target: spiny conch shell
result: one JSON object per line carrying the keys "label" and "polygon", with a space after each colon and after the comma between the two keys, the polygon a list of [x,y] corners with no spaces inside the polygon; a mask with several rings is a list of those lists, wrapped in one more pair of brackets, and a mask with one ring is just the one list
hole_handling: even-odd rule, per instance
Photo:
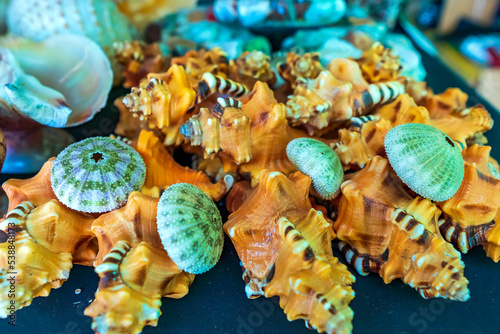
{"label": "spiny conch shell", "polygon": [[113,0],[116,4],[120,12],[126,16],[135,26],[142,30],[155,21],[161,19],[169,14],[175,13],[186,7],[193,7],[197,4],[195,0],[177,1],[151,0]]}
{"label": "spiny conch shell", "polygon": [[362,92],[368,88],[369,84],[363,77],[363,75],[358,63],[352,60],[344,58],[336,58],[331,60],[328,66],[328,70],[336,79],[344,82],[348,82],[352,84],[354,91],[358,92]]}
{"label": "spiny conch shell", "polygon": [[466,108],[466,104],[468,97],[468,95],[457,88],[449,88],[442,93],[438,94],[430,94],[425,100],[425,105],[424,105],[427,109],[432,120],[433,119],[437,119],[444,118],[454,111],[462,110]]}
{"label": "spiny conch shell", "polygon": [[184,137],[190,141],[193,146],[201,145],[204,149],[205,158],[211,158],[220,151],[225,154],[237,164],[246,163],[252,158],[251,148],[250,131],[251,123],[249,119],[241,110],[241,103],[230,98],[223,99],[219,96],[218,103],[212,113],[206,108],[201,108],[199,114],[192,117],[180,128],[180,132]]}
{"label": "spiny conch shell", "polygon": [[198,82],[197,86],[196,105],[202,102],[212,95],[217,94],[229,95],[235,97],[240,97],[248,93],[249,93],[249,89],[244,85],[229,79],[225,79],[224,77],[219,75],[215,75],[209,72],[205,72],[202,76],[200,81]]}
{"label": "spiny conch shell", "polygon": [[[460,187],[453,197],[445,201],[438,204],[443,211],[444,215],[439,222],[441,234],[459,250],[464,253],[476,245],[486,245],[487,241],[486,235],[493,226],[498,224],[495,218],[500,210],[500,180],[494,177],[489,168],[489,155],[492,147],[475,145],[469,148],[465,148],[462,152],[465,168],[464,178]],[[488,243],[492,242],[500,246],[500,239],[494,240],[489,238]],[[490,256],[488,250],[486,255]],[[494,260],[498,261],[498,257]]]}
{"label": "spiny conch shell", "polygon": [[413,98],[416,103],[420,106],[424,106],[426,101],[428,97],[433,95],[432,89],[428,87],[426,81],[417,81],[407,78],[406,88],[406,92],[409,96]]}
{"label": "spiny conch shell", "polygon": [[3,133],[0,128],[0,172],[2,169],[2,167],[5,160],[7,147],[6,146],[5,139]]}
{"label": "spiny conch shell", "polygon": [[[351,287],[355,278],[332,254],[331,243],[332,237],[328,222],[320,211],[313,209],[308,197],[309,188],[311,184],[310,178],[299,172],[291,174],[288,178],[281,173],[262,170],[259,185],[237,210],[229,216],[229,220],[224,226],[224,230],[230,237],[237,251],[244,270],[245,289],[248,298],[280,296],[280,304],[287,316],[288,320],[304,319],[307,326],[320,332],[335,333],[351,333],[353,312],[348,306],[355,294]],[[233,196],[230,192],[228,199]]]}
{"label": "spiny conch shell", "polygon": [[130,193],[141,188],[144,183],[146,175],[146,167],[139,153],[121,141],[107,137],[91,137],[71,145],[61,152],[53,162],[51,177],[52,188],[58,199],[65,205],[77,211],[92,213],[100,213],[110,211],[124,205]]}
{"label": "spiny conch shell", "polygon": [[161,142],[152,132],[142,131],[139,138],[135,149],[140,153],[146,165],[146,179],[142,191],[147,194],[155,197],[159,197],[161,191],[176,183],[190,183],[200,188],[211,198],[216,201],[221,199],[231,187],[233,183],[233,177],[229,175],[225,175],[224,179],[215,184],[211,183],[209,177],[202,172],[183,167],[176,162]]}
{"label": "spiny conch shell", "polygon": [[230,61],[229,73],[229,77],[237,82],[239,82],[251,89],[254,85],[256,81],[261,81],[266,83],[271,87],[276,81],[276,74],[271,68],[270,57],[261,51],[255,50],[251,52],[247,51],[241,54],[235,59]]}
{"label": "spiny conch shell", "polygon": [[353,265],[360,274],[365,275],[371,272],[378,273],[386,284],[398,278],[418,290],[424,298],[440,297],[463,301],[469,299],[468,282],[463,275],[463,265],[460,254],[438,234],[437,220],[441,212],[431,201],[419,197],[412,199],[405,191],[400,180],[391,169],[388,160],[377,156],[372,158],[365,168],[351,175],[350,179],[342,184],[338,218],[333,226],[337,236],[341,241],[338,246],[345,253],[347,261]]}
{"label": "spiny conch shell", "polygon": [[452,111],[447,117],[431,120],[430,125],[435,127],[446,133],[449,137],[455,141],[460,142],[463,146],[467,146],[467,140],[479,134],[481,134],[489,130],[493,127],[493,120],[487,110],[481,105],[477,105],[473,107]]}
{"label": "spiny conch shell", "polygon": [[63,127],[65,126],[72,111],[68,106],[64,96],[59,92],[42,84],[37,78],[27,74],[20,68],[11,51],[3,47],[0,47],[0,120],[4,129],[25,129],[31,126],[36,127],[38,123],[41,124],[54,127]]}
{"label": "spiny conch shell", "polygon": [[287,83],[294,90],[296,82],[296,79],[300,78],[309,79],[313,79],[317,77],[320,73],[324,69],[320,62],[320,57],[318,53],[307,53],[303,55],[298,55],[292,52],[287,53],[286,62],[277,64],[277,68],[280,75]]}
{"label": "spiny conch shell", "polygon": [[[27,201],[21,203],[8,213],[5,218],[0,224],[0,229],[9,235],[9,241],[0,245],[0,267],[5,274],[0,274],[0,291],[5,292],[0,298],[0,305],[9,304],[8,291],[11,283],[3,276],[9,272],[16,272],[16,296],[15,300],[17,309],[30,305],[33,298],[40,296],[47,296],[52,288],[58,288],[68,278],[73,262],[87,265],[91,264],[96,254],[96,248],[92,240],[95,236],[90,232],[90,227],[94,218],[79,213],[64,207],[61,203],[53,199],[37,207]],[[11,245],[18,249],[15,266],[9,259],[9,253]],[[0,312],[0,317],[6,317],[4,310],[8,310],[6,306]],[[84,259],[75,254],[83,254],[87,252],[88,258]]]}
{"label": "spiny conch shell", "polygon": [[133,39],[133,33],[130,22],[121,14],[111,0],[92,0],[83,2],[76,0],[59,1],[55,0],[26,0],[24,1],[11,1],[8,11],[7,18],[8,29],[11,33],[37,41],[41,41],[58,34],[69,33],[87,36],[101,46],[107,54],[111,56],[113,42]]}
{"label": "spiny conch shell", "polygon": [[188,77],[183,67],[175,65],[172,65],[166,73],[158,74],[153,73],[148,75],[147,81],[142,81],[140,86],[132,88],[132,92],[123,98],[123,103],[133,115],[141,120],[147,120],[150,127],[157,128],[166,136],[165,141],[165,145],[179,145],[183,142],[183,138],[179,132],[179,128],[186,120],[186,114],[194,102],[196,93],[189,83]]}
{"label": "spiny conch shell", "polygon": [[201,274],[211,269],[218,261],[222,253],[224,241],[224,234],[222,228],[222,218],[216,205],[201,189],[193,185],[185,183],[179,183],[171,186],[163,192],[158,205],[157,222],[158,230],[162,243],[170,258],[184,271],[194,274]]}
{"label": "spiny conch shell", "polygon": [[[328,113],[333,106],[341,99],[347,97],[351,91],[352,85],[340,81],[333,77],[329,71],[321,71],[315,79],[304,79],[296,80],[294,94],[289,97],[286,103],[287,116],[292,125],[298,125],[309,122],[314,124],[314,116],[323,113]],[[342,117],[330,116],[330,117],[342,120]],[[322,128],[320,125],[316,127]]]}
{"label": "spiny conch shell", "polygon": [[154,247],[146,242],[142,242],[132,247],[127,241],[118,241],[114,247],[106,256],[103,261],[95,270],[100,278],[99,286],[92,303],[85,309],[84,314],[93,318],[92,329],[97,333],[141,333],[145,325],[156,326],[161,312],[161,297],[166,296],[172,298],[181,298],[187,293],[194,276],[182,272],[163,251]]}
{"label": "spiny conch shell", "polygon": [[309,138],[298,138],[291,141],[287,146],[286,150],[288,158],[297,169],[311,178],[314,189],[320,198],[327,200],[334,198],[338,195],[340,186],[343,181],[344,174],[341,162],[335,152],[326,144],[315,139]]}
{"label": "spiny conch shell", "polygon": [[114,48],[114,56],[116,60],[121,66],[122,70],[122,74],[125,80],[123,84],[124,88],[129,88],[139,86],[142,79],[146,78],[149,73],[159,73],[167,71],[168,67],[167,59],[163,55],[161,48],[157,43],[146,44],[141,41],[126,41],[122,42],[115,42],[113,46]]}
{"label": "spiny conch shell", "polygon": [[265,83],[258,81],[254,86],[253,91],[242,99],[242,111],[251,120],[251,135],[250,133],[252,159],[246,163],[237,164],[226,155],[220,155],[224,167],[224,171],[229,172],[236,172],[244,176],[251,181],[253,188],[257,185],[260,172],[265,169],[273,171],[279,171],[287,175],[296,170],[286,156],[286,146],[292,139],[308,136],[304,131],[290,127],[287,121],[286,116],[285,105],[277,103],[272,90]]}
{"label": "spiny conch shell", "polygon": [[[107,98],[113,82],[113,74],[109,60],[98,45],[91,40],[83,36],[65,34],[53,36],[39,43],[23,39],[5,39],[0,44],[10,49],[24,72],[37,78],[42,84],[55,90],[62,94],[71,112],[67,121],[63,126],[72,126],[81,124],[89,120],[106,105]],[[61,49],[61,45],[66,46]]]}
{"label": "spiny conch shell", "polygon": [[201,80],[204,73],[208,72],[226,79],[229,69],[229,62],[226,54],[220,47],[216,47],[209,50],[202,49],[198,51],[194,50],[188,51],[184,56],[172,58],[171,63],[173,65],[178,65],[184,67],[188,76],[193,87],[196,83]]}
{"label": "spiny conch shell", "polygon": [[429,125],[413,123],[400,125],[390,130],[387,134],[384,141],[386,152],[391,165],[404,183],[421,196],[436,201],[445,201],[454,195],[460,187],[464,174],[464,165],[460,148],[443,132]]}
{"label": "spiny conch shell", "polygon": [[359,64],[365,79],[371,83],[383,81],[392,81],[396,79],[401,71],[402,67],[399,61],[399,57],[395,55],[393,50],[389,48],[385,48],[381,43],[375,42],[369,50],[365,51],[361,57],[355,60]]}
{"label": "spiny conch shell", "polygon": [[430,125],[430,117],[426,107],[417,106],[412,98],[407,94],[402,94],[396,98],[393,102],[387,104],[376,109],[373,114],[374,115],[387,120],[394,126],[396,126],[407,123],[418,123]]}
{"label": "spiny conch shell", "polygon": [[141,131],[144,130],[150,130],[148,122],[143,116],[142,120],[137,117],[134,117],[135,113],[130,112],[123,102],[123,97],[118,97],[120,98],[115,99],[114,104],[118,109],[120,114],[119,117],[119,121],[114,131],[115,134],[124,138],[126,138],[132,141],[137,140]]}

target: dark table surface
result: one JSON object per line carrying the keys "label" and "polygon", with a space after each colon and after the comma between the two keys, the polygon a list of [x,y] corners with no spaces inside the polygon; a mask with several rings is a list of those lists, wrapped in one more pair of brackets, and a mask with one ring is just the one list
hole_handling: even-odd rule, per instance
{"label": "dark table surface", "polygon": [[[500,263],[496,264],[485,256],[483,249],[479,247],[462,256],[465,263],[465,275],[469,280],[470,300],[464,303],[437,299],[425,300],[412,288],[398,280],[386,285],[378,275],[360,276],[350,267],[356,278],[354,289],[357,294],[351,304],[355,314],[353,324],[355,333],[500,333]],[[306,329],[302,320],[288,322],[284,313],[279,307],[277,298],[250,300],[246,298],[238,257],[230,241],[226,236],[224,251],[218,264],[206,274],[196,276],[188,295],[178,300],[163,298],[162,313],[157,327],[146,327],[142,333],[239,333],[243,334],[298,333],[310,334],[315,332]],[[16,326],[12,327],[4,320],[0,320],[0,333],[73,334],[94,333],[90,328],[91,320],[82,313],[92,300],[98,285],[98,277],[91,268],[77,265],[73,268],[69,279],[61,288],[52,290],[49,296],[36,298],[30,306],[17,312]],[[458,87],[469,94],[470,104],[483,103],[491,113],[495,121],[500,125],[500,114],[496,111],[438,60],[423,54],[423,60],[428,73],[428,82],[435,92],[440,92],[449,87]],[[112,91],[109,106],[91,122],[70,130],[77,140],[87,136],[106,135],[111,133],[118,118],[118,111],[111,106],[114,99],[124,91]],[[493,148],[492,155],[500,160],[500,128],[486,134]],[[25,178],[29,175],[0,175],[0,183],[11,177]],[[335,254],[345,263],[343,256],[335,249]],[[81,294],[75,294],[75,289],[81,289]]]}

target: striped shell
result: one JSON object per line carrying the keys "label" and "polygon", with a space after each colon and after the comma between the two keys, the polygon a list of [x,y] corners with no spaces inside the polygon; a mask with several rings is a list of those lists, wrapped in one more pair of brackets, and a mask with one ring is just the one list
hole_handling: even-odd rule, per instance
{"label": "striped shell", "polygon": [[389,131],[385,138],[384,145],[391,165],[403,182],[408,185],[411,189],[423,197],[436,201],[445,201],[454,195],[460,187],[464,174],[464,163],[460,149],[445,133],[431,126],[423,124],[410,123],[398,126]]}
{"label": "striped shell", "polygon": [[291,141],[287,146],[286,150],[288,158],[297,169],[303,173],[311,177],[315,189],[321,198],[328,200],[333,198],[337,195],[344,176],[342,164],[334,151],[327,145],[315,139],[309,138],[298,138]]}
{"label": "striped shell", "polygon": [[105,137],[92,137],[71,145],[61,152],[54,161],[51,172],[51,180],[52,188],[59,201],[72,209],[83,212],[95,213],[108,212],[125,204],[128,196],[132,191],[140,189],[144,182],[146,174],[145,165],[140,155],[129,146],[118,140]]}
{"label": "striped shell", "polygon": [[200,189],[193,185],[185,183],[179,183],[171,186],[162,194],[158,207],[157,220],[158,230],[163,246],[172,260],[183,270],[189,273],[200,274],[209,270],[217,263],[221,255],[224,241],[221,216],[217,207],[211,199]]}

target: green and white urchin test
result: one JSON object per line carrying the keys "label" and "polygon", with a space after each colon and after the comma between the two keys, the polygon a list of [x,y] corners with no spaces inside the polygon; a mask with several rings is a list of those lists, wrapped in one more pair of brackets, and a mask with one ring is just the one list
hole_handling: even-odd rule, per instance
{"label": "green and white urchin test", "polygon": [[326,200],[332,199],[338,195],[340,186],[343,181],[344,174],[342,165],[336,153],[326,144],[320,141],[310,138],[298,138],[291,141],[287,146],[286,151],[288,158],[297,170],[311,177],[314,188],[321,197]]}
{"label": "green and white urchin test", "polygon": [[400,125],[390,130],[387,134],[384,141],[385,149],[390,163],[400,179],[411,189],[421,196],[434,201],[443,201],[452,197],[458,190],[464,176],[464,163],[460,148],[444,132],[429,125],[413,123]]}
{"label": "green and white urchin test", "polygon": [[222,252],[224,239],[222,218],[216,205],[201,189],[193,185],[185,183],[179,183],[171,186],[163,193],[159,201],[157,215],[157,227],[163,246],[174,263],[181,269],[189,273],[200,274],[210,270],[218,261]]}
{"label": "green and white urchin test", "polygon": [[140,189],[144,183],[146,174],[145,164],[138,152],[126,144],[118,140],[107,137],[92,137],[70,145],[59,154],[54,161],[51,171],[51,182],[53,191],[60,202],[72,209],[83,212],[92,213],[108,212],[124,205],[130,193]]}

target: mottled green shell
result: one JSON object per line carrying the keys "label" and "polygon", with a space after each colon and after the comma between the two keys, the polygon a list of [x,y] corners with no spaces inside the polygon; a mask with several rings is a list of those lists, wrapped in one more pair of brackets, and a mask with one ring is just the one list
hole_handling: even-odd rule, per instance
{"label": "mottled green shell", "polygon": [[57,156],[53,163],[51,174],[52,189],[60,202],[72,209],[83,212],[92,213],[108,212],[124,205],[130,193],[140,189],[145,181],[146,171],[145,164],[140,155],[133,148],[118,140],[107,137],[92,137],[70,145]]}
{"label": "mottled green shell", "polygon": [[423,124],[410,123],[400,125],[390,130],[386,136],[384,143],[386,152],[391,165],[402,181],[411,189],[423,197],[436,201],[443,201],[452,197],[458,190],[464,176],[464,163],[460,148],[443,132],[431,126]]}
{"label": "mottled green shell", "polygon": [[314,188],[319,195],[324,199],[328,200],[333,198],[339,193],[339,189],[344,177],[343,168],[339,159],[335,152],[326,144],[320,141],[310,138],[299,138],[291,141],[287,146],[286,151],[288,158],[292,163],[296,169],[311,177]]}
{"label": "mottled green shell", "polygon": [[171,185],[162,195],[158,204],[157,221],[158,231],[163,245],[169,256],[180,269],[193,274],[201,274],[212,268],[218,261],[222,252],[224,239],[221,215],[215,203],[200,189],[193,185],[185,183]]}

